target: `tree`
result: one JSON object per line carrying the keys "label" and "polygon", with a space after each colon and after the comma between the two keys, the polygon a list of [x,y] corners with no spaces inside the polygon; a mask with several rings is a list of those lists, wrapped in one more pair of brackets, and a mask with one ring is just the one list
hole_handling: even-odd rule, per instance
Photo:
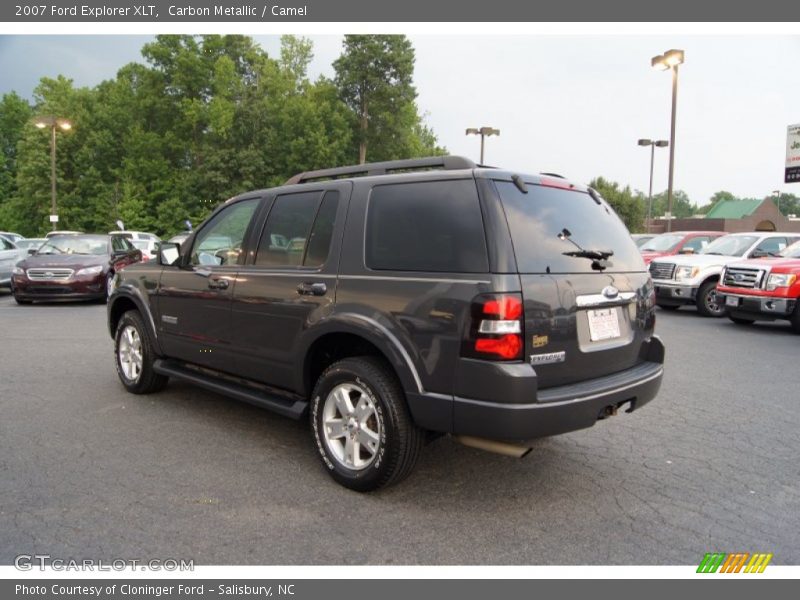
{"label": "tree", "polygon": [[[692,216],[696,209],[685,192],[681,190],[673,190],[673,199],[672,216],[675,218],[687,218]],[[667,211],[668,206],[667,195],[667,191],[665,191],[653,196],[653,218],[658,218],[664,215]]]}
{"label": "tree", "polygon": [[413,128],[419,121],[415,103],[416,91],[412,83],[415,58],[413,47],[408,39],[401,35],[346,35],[344,42],[343,54],[334,62],[335,81],[343,100],[353,113],[355,125],[355,139],[358,144],[358,164],[366,163],[368,146],[376,159],[391,158],[409,151],[409,143],[413,144]]}
{"label": "tree", "polygon": [[[342,99],[340,88],[330,79],[309,80],[307,70],[314,51],[309,39],[283,35],[279,59],[273,59],[249,37],[237,35],[162,35],[142,48],[144,63],[131,63],[121,68],[115,77],[92,88],[77,88],[66,77],[42,78],[30,105],[12,93],[0,99],[0,228],[38,236],[49,228],[50,196],[49,136],[31,125],[32,114],[68,117],[75,124],[71,132],[58,132],[57,172],[59,225],[63,228],[102,232],[112,229],[119,218],[129,227],[168,236],[182,229],[185,218],[198,224],[222,201],[241,192],[279,185],[296,172],[352,163],[357,141],[353,124],[354,113]],[[404,94],[377,94],[370,124],[370,156],[396,158],[443,152],[417,112],[412,86]],[[398,37],[386,36],[385,45],[406,58],[408,77],[413,69],[413,51],[408,43],[398,45]]]}
{"label": "tree", "polygon": [[32,110],[29,103],[13,92],[4,95],[0,101],[0,206],[15,194],[16,188],[15,176],[17,165],[17,148],[25,127],[29,124],[32,116]]}
{"label": "tree", "polygon": [[597,177],[591,181],[589,185],[600,193],[603,198],[609,203],[631,232],[638,232],[643,230],[643,222],[646,211],[645,206],[645,197],[640,193],[634,193],[629,186],[621,189],[620,184],[606,180],[602,177]]}

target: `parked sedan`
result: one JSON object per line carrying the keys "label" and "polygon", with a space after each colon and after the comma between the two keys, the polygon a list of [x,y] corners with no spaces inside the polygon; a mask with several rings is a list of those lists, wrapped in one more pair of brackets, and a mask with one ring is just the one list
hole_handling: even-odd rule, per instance
{"label": "parked sedan", "polygon": [[130,264],[141,261],[142,253],[122,236],[82,234],[51,237],[31,256],[17,264],[13,271],[13,292],[16,301],[22,305],[36,300],[85,299],[105,299],[110,291],[115,273]]}
{"label": "parked sedan", "polygon": [[19,259],[19,250],[15,244],[5,237],[0,236],[0,287],[9,287],[11,282],[11,274],[15,264]]}

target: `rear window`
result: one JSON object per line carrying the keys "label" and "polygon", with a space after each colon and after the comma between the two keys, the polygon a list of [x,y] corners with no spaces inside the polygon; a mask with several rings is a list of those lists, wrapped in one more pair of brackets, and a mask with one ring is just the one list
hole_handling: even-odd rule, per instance
{"label": "rear window", "polygon": [[[502,200],[511,234],[519,272],[525,273],[573,273],[594,272],[591,259],[563,254],[581,249],[589,251],[613,251],[613,256],[603,263],[606,267],[605,272],[621,272],[644,271],[645,267],[641,256],[626,227],[613,210],[604,204],[600,205],[587,193],[528,184],[528,193],[523,193],[511,182],[495,181]],[[560,239],[559,235],[566,228],[570,233],[569,239]]]}
{"label": "rear window", "polygon": [[482,217],[474,180],[450,180],[445,181],[408,183],[377,186],[372,190],[368,207],[365,258],[367,267],[378,270],[469,273],[488,273],[488,259]]}

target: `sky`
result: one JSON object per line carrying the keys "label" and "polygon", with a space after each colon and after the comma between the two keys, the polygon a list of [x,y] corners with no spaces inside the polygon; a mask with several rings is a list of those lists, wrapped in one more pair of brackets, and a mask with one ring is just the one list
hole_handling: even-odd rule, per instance
{"label": "sky", "polygon": [[[649,179],[650,151],[637,145],[638,138],[669,139],[671,92],[671,74],[650,69],[650,58],[671,48],[684,49],[687,61],[680,67],[675,152],[675,189],[683,189],[695,204],[704,205],[715,191],[726,190],[740,197],[765,197],[775,190],[800,194],[800,184],[783,184],[787,126],[800,122],[800,36],[660,35],[420,35],[409,35],[416,52],[415,82],[419,107],[427,122],[449,152],[479,160],[480,138],[464,135],[467,127],[491,126],[500,130],[500,136],[486,139],[485,163],[523,172],[555,172],[584,183],[599,175],[646,193]],[[80,86],[92,86],[115,75],[120,66],[132,61],[141,61],[140,48],[151,36],[39,35],[16,36],[0,35],[0,93],[14,91],[30,99],[40,77],[64,74]],[[332,63],[341,53],[342,35],[311,35],[316,55],[310,67],[310,77],[333,76]],[[654,193],[667,187],[668,149],[657,149],[655,158]],[[272,57],[279,52],[279,36],[255,35],[256,39]]]}

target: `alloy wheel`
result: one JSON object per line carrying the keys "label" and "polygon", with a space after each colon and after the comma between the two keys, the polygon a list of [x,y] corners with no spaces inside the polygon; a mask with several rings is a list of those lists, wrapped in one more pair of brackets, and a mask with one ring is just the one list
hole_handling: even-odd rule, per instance
{"label": "alloy wheel", "polygon": [[325,400],[322,413],[322,429],[324,441],[333,458],[343,466],[353,470],[363,470],[370,466],[378,455],[381,442],[382,427],[375,401],[361,386],[353,383],[342,383],[333,388]]}

